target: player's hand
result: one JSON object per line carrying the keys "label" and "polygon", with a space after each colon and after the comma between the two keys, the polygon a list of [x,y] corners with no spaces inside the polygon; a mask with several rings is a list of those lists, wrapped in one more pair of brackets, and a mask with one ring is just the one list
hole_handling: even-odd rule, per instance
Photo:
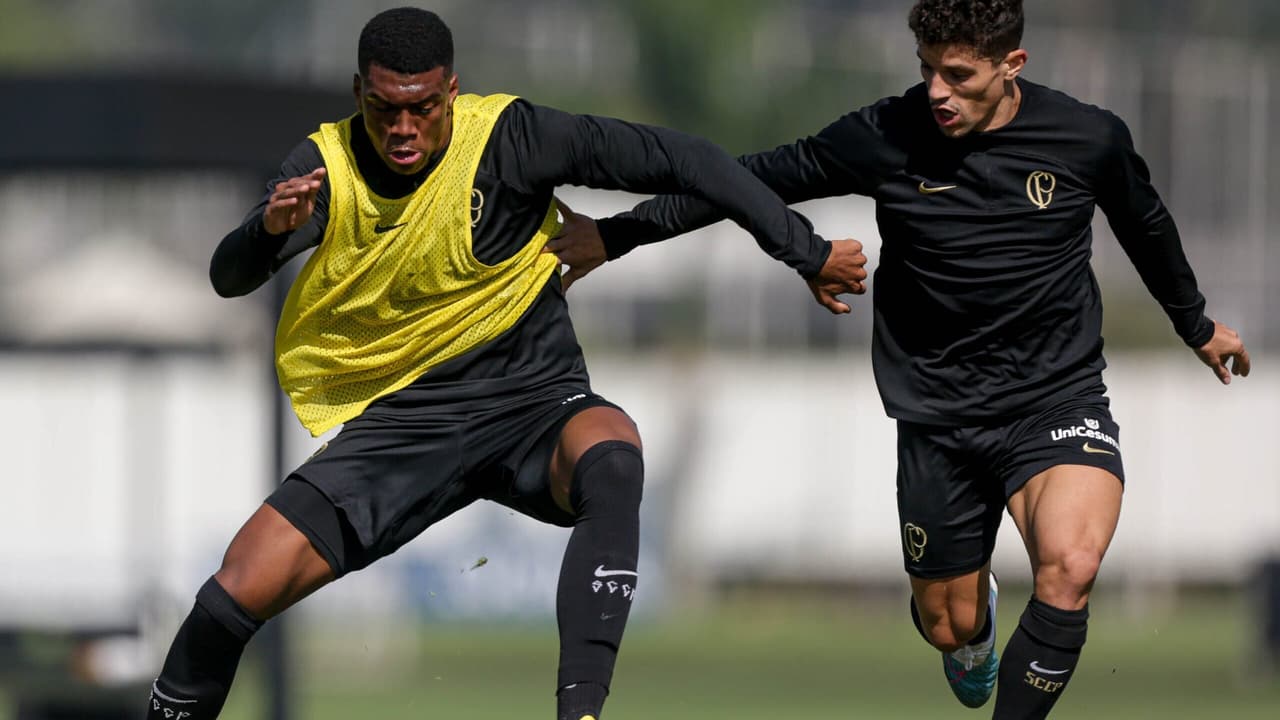
{"label": "player's hand", "polygon": [[[1248,376],[1250,369],[1250,361],[1248,353],[1237,332],[1231,328],[1215,321],[1215,331],[1210,341],[1195,351],[1200,360],[1215,372],[1222,384],[1231,384],[1231,375]],[[1227,361],[1231,362],[1228,370]]]}
{"label": "player's hand", "polygon": [[316,197],[326,172],[325,168],[318,168],[309,174],[281,181],[276,185],[264,211],[263,222],[265,230],[272,235],[278,235],[295,230],[306,222],[311,216],[315,206]]}
{"label": "player's hand", "polygon": [[567,292],[573,283],[604,263],[607,259],[605,247],[594,219],[574,212],[562,201],[556,198],[563,221],[560,232],[547,243],[542,252],[555,253],[562,265],[568,266],[561,277],[563,290]]}
{"label": "player's hand", "polygon": [[834,314],[845,314],[851,311],[850,306],[839,300],[836,296],[846,293],[858,295],[865,293],[865,281],[868,276],[864,266],[868,260],[863,253],[862,243],[853,239],[833,240],[830,254],[825,264],[814,278],[806,280],[817,302]]}

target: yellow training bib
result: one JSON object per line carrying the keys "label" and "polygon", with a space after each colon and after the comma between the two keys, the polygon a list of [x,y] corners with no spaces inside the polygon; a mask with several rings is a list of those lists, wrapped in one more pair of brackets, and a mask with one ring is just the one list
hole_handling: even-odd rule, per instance
{"label": "yellow training bib", "polygon": [[351,119],[324,125],[310,137],[322,151],[331,191],[326,233],[295,281],[284,306],[276,334],[277,374],[301,423],[315,436],[359,415],[374,399],[404,387],[435,366],[493,340],[515,324],[559,265],[554,255],[540,251],[559,228],[558,214],[553,200],[537,233],[512,257],[494,266],[483,264],[472,255],[473,179],[495,122],[514,97],[463,95],[455,99],[452,138],[441,162],[413,194],[395,201],[374,194],[359,173],[351,146]]}

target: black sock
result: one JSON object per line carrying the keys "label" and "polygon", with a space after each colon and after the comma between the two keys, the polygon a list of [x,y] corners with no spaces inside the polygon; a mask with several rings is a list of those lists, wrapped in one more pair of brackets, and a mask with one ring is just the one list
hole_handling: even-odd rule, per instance
{"label": "black sock", "polygon": [[[639,448],[622,441],[606,441],[590,447],[576,463],[570,501],[578,516],[564,554],[557,593],[557,613],[561,645],[558,681],[560,717],[573,712],[571,720],[587,715],[598,716],[611,680],[619,646],[635,592],[639,546],[639,513],[643,481],[643,462]],[[589,687],[593,683],[604,692],[597,693]]]}
{"label": "black sock", "polygon": [[1075,669],[1087,635],[1088,607],[1075,611],[1063,610],[1049,606],[1033,596],[1021,617],[1018,626],[1006,646],[1001,659],[993,720],[1033,720],[1046,717],[1064,690]]}
{"label": "black sock", "polygon": [[146,718],[150,720],[212,720],[217,717],[227,697],[244,647],[262,623],[251,617],[211,576],[198,591],[193,609],[180,627],[170,648],[160,675],[154,683]]}
{"label": "black sock", "polygon": [[580,682],[561,687],[557,694],[557,720],[580,720],[585,716],[589,716],[598,720],[606,697],[608,693],[607,688],[592,682]]}

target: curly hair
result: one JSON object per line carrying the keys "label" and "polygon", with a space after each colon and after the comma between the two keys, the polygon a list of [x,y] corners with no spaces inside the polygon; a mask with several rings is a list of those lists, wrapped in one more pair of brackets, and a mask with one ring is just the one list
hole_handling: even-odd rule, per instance
{"label": "curly hair", "polygon": [[454,49],[451,31],[439,16],[427,10],[411,7],[400,7],[381,12],[368,21],[361,32],[358,44],[358,67],[361,75],[367,77],[370,65],[375,64],[400,74],[415,74],[441,67],[451,73],[454,59]]}
{"label": "curly hair", "polygon": [[1000,59],[1020,46],[1024,27],[1023,0],[919,0],[910,12],[908,23],[919,45],[958,45],[973,48],[980,57]]}

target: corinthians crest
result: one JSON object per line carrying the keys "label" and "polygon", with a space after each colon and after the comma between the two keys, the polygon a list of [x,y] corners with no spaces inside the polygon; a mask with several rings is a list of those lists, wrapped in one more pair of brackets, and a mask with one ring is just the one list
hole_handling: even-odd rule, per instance
{"label": "corinthians crest", "polygon": [[1026,193],[1030,201],[1039,209],[1046,209],[1053,200],[1053,194],[1056,188],[1056,177],[1047,171],[1037,170],[1029,175],[1026,182]]}
{"label": "corinthians crest", "polygon": [[923,557],[928,538],[924,529],[911,523],[904,524],[904,549],[908,556],[912,562],[919,562]]}

